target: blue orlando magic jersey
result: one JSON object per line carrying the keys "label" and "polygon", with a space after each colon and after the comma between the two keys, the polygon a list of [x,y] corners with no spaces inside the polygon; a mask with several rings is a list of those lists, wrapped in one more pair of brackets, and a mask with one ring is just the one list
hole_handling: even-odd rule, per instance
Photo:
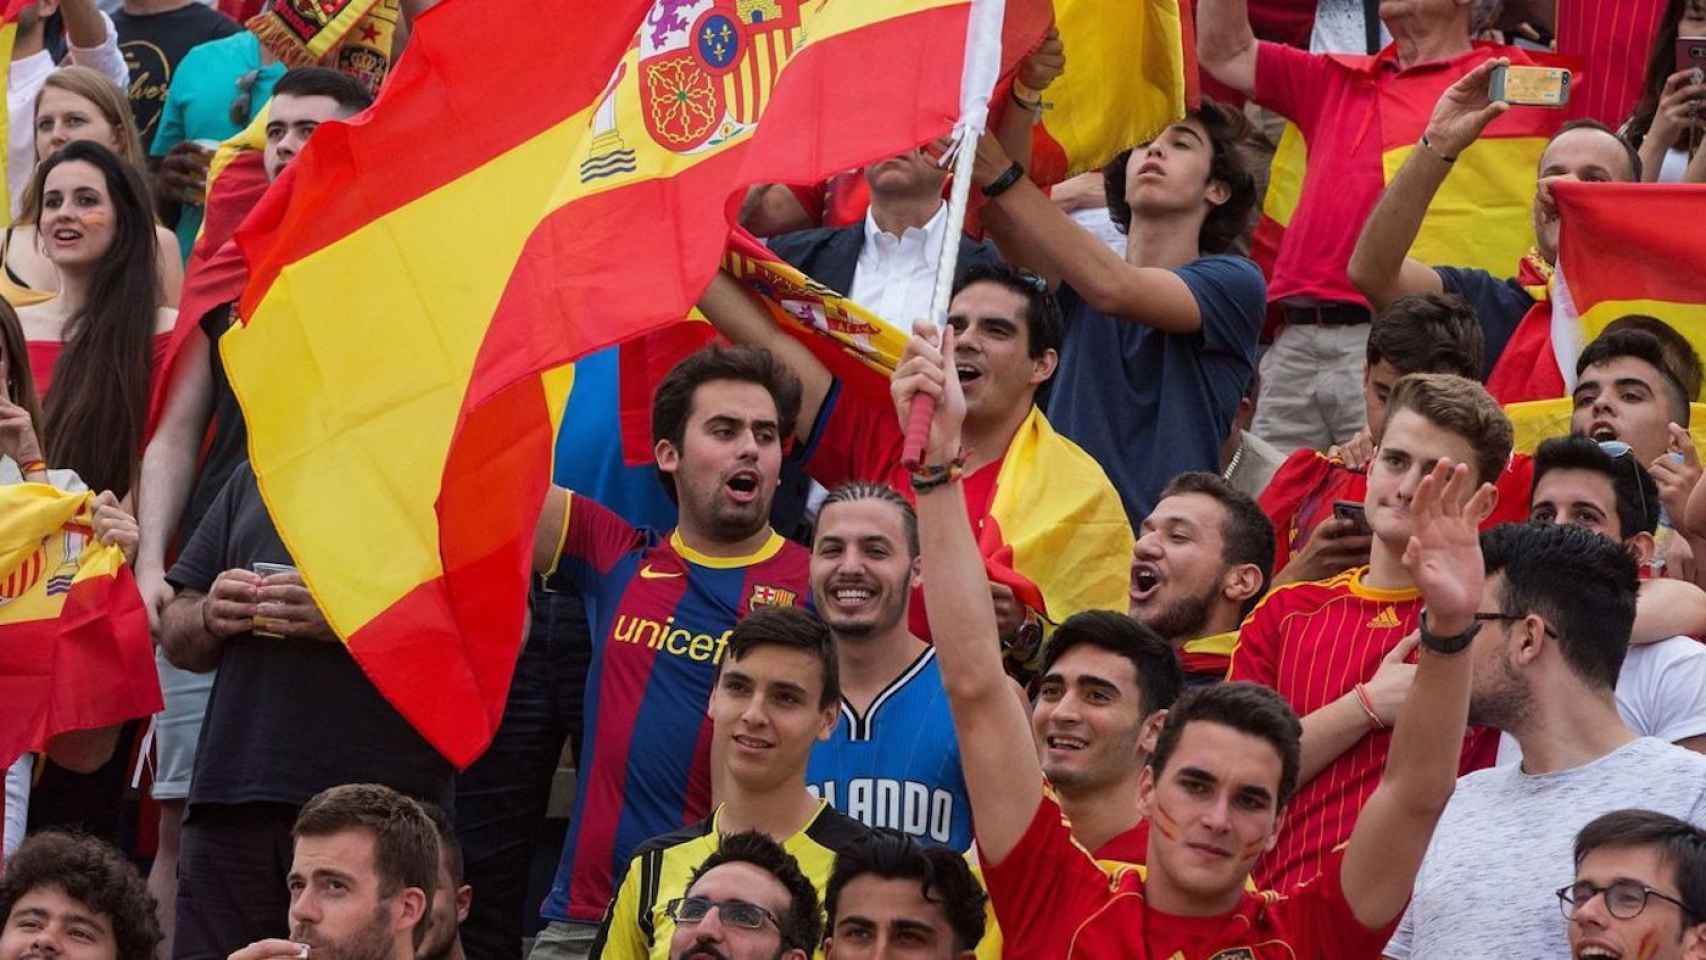
{"label": "blue orlando magic jersey", "polygon": [[963,851],[969,848],[973,837],[970,806],[960,762],[960,754],[934,647],[928,648],[876,697],[863,717],[844,701],[833,738],[815,746],[807,767],[807,789],[848,816],[869,826],[896,829],[924,842]]}

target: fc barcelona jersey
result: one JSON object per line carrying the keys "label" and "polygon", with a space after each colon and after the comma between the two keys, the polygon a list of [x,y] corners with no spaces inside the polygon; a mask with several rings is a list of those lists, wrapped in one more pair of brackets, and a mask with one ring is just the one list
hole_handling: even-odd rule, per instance
{"label": "fc barcelona jersey", "polygon": [[613,878],[642,842],[703,819],[711,808],[709,749],[712,730],[707,710],[715,669],[723,658],[733,626],[754,607],[809,605],[809,552],[774,533],[753,555],[734,558],[709,557],[689,548],[678,536],[635,528],[593,501],[570,495],[557,577],[584,596],[593,645],[586,690],[575,802],[559,868],[541,914],[550,919],[597,923],[614,893]]}
{"label": "fc barcelona jersey", "polygon": [[901,831],[923,842],[965,851],[973,840],[970,809],[955,732],[934,647],[928,647],[878,695],[862,715],[844,701],[833,737],[814,746],[807,768],[807,789],[827,800],[839,811],[871,827],[883,827]]}

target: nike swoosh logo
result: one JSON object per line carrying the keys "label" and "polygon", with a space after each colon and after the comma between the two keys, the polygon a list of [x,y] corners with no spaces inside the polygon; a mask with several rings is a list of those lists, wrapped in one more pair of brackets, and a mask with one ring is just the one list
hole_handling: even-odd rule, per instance
{"label": "nike swoosh logo", "polygon": [[653,570],[650,564],[645,564],[640,571],[640,576],[644,579],[659,579],[678,578],[685,575],[679,572],[662,572]]}

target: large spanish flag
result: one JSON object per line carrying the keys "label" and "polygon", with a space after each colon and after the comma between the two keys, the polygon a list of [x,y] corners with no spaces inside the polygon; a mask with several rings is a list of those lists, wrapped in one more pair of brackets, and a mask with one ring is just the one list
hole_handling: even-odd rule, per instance
{"label": "large spanish flag", "polygon": [[812,182],[943,135],[958,118],[970,13],[989,0],[656,0],[610,0],[593,10],[576,0],[544,0],[528,8],[529,30],[501,0],[445,0],[423,17],[373,110],[347,124],[324,124],[238,233],[251,276],[240,309],[243,326],[222,338],[223,355],[249,427],[251,459],[272,517],[329,622],[391,703],[453,762],[466,765],[482,751],[500,717],[522,631],[531,537],[548,480],[553,424],[569,379],[559,369],[578,356],[681,319],[715,271],[742,190],[751,182]]}
{"label": "large spanish flag", "polygon": [[[1055,625],[1083,609],[1124,609],[1128,601],[1130,560],[1135,540],[1123,504],[1100,465],[1072,441],[1056,432],[1039,410],[1034,409],[1017,431],[1003,459],[989,513],[978,532],[979,545],[990,579],[1007,585],[1023,603]],[[809,348],[832,372],[848,393],[846,401],[890,406],[889,382],[910,334],[799,272],[744,232],[734,237],[725,265],[757,295],[779,327]]]}
{"label": "large spanish flag", "polygon": [[65,732],[103,727],[158,712],[162,706],[147,619],[136,585],[118,547],[101,545],[92,540],[93,493],[66,493],[45,484],[0,484],[0,769],[8,766],[24,752],[44,749],[49,738]]}
{"label": "large spanish flag", "polygon": [[[1514,275],[1519,258],[1534,244],[1530,214],[1540,157],[1546,143],[1567,118],[1562,111],[1517,107],[1493,122],[1477,142],[1463,152],[1432,202],[1409,255],[1429,264],[1482,268],[1500,276]],[[1344,118],[1345,123],[1361,123],[1379,139],[1385,181],[1389,183],[1416,147],[1440,95],[1458,77],[1442,70],[1426,79],[1387,85],[1380,99],[1376,118]],[[1269,184],[1252,246],[1252,256],[1270,275],[1287,227],[1301,199],[1308,158],[1307,138],[1295,124],[1286,124],[1272,164]],[[1512,48],[1500,48],[1497,54],[1510,56],[1513,63],[1552,63],[1556,58]],[[1374,58],[1334,55],[1348,64],[1368,69]],[[1558,63],[1574,67],[1576,63],[1559,59]]]}
{"label": "large spanish flag", "polygon": [[[1544,372],[1572,391],[1576,381],[1576,363],[1584,346],[1620,317],[1637,314],[1659,318],[1681,333],[1701,355],[1706,355],[1706,238],[1695,225],[1706,219],[1706,185],[1560,183],[1552,188],[1560,216],[1559,268],[1554,278],[1550,350],[1537,351],[1539,362],[1556,367]],[[1531,449],[1543,439],[1570,431],[1571,401],[1566,397],[1508,405],[1520,450]],[[1706,409],[1697,403],[1690,423],[1698,444],[1706,445]]]}
{"label": "large spanish flag", "polygon": [[1196,105],[1199,98],[1191,0],[1129,0],[1113,4],[1099,0],[1053,0],[1052,13],[1067,55],[1067,69],[1044,94],[1049,106],[1034,129],[1031,177],[1045,186],[1103,165],[1123,149],[1145,142]]}

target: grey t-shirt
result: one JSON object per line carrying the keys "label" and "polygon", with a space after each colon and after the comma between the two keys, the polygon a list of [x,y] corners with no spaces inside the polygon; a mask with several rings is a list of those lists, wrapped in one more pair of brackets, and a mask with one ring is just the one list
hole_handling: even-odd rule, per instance
{"label": "grey t-shirt", "polygon": [[1462,778],[1436,829],[1418,876],[1410,905],[1385,952],[1391,958],[1532,958],[1569,956],[1565,926],[1554,891],[1573,880],[1573,843],[1578,830],[1603,813],[1633,807],[1659,811],[1706,827],[1706,756],[1645,736],[1589,764],[1566,771],[1538,776],[1524,775],[1518,764],[1479,771]]}

